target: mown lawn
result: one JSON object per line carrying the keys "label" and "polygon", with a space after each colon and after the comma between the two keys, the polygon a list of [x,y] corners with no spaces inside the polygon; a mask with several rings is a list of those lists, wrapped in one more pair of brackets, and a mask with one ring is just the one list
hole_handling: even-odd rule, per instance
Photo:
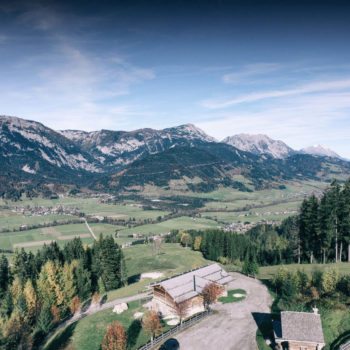
{"label": "mown lawn", "polygon": [[163,272],[165,276],[169,276],[208,264],[210,262],[204,258],[200,252],[193,251],[188,248],[184,248],[178,244],[168,243],[161,246],[160,254],[156,255],[151,244],[149,245],[139,245],[133,246],[124,250],[125,259],[127,271],[129,277],[141,274],[141,273],[159,271]]}
{"label": "mown lawn", "polygon": [[[233,290],[229,290],[228,292],[228,295],[225,297],[220,297],[219,300],[221,302],[224,304],[229,303],[237,302],[242,300],[245,299],[246,295],[246,291],[242,289],[237,289]],[[233,294],[240,294],[243,296],[236,296]]]}

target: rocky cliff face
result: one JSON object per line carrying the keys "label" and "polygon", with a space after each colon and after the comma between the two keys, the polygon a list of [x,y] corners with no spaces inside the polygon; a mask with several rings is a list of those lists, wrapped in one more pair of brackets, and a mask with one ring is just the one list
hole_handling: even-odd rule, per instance
{"label": "rocky cliff face", "polygon": [[239,134],[232,136],[226,137],[222,142],[229,144],[243,151],[250,152],[258,155],[261,154],[268,154],[274,158],[278,158],[279,159],[287,157],[294,153],[293,149],[288,146],[283,142],[278,140],[274,140],[265,135],[260,134],[256,135],[244,134]]}
{"label": "rocky cliff face", "polygon": [[120,167],[129,164],[145,155],[162,152],[172,147],[179,146],[193,145],[203,142],[214,142],[213,138],[205,134],[203,131],[191,124],[187,124],[176,127],[160,130],[148,129],[142,129],[129,132],[125,131],[118,131],[104,130],[92,132],[87,132],[71,130],[61,131],[61,134],[68,138],[86,151],[91,153],[100,164],[108,170],[114,167]]}

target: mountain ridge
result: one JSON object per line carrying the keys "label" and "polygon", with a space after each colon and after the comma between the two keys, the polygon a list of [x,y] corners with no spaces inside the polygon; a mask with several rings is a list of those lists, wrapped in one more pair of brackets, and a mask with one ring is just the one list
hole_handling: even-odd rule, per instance
{"label": "mountain ridge", "polygon": [[[0,196],[6,189],[6,184],[10,184],[14,188],[37,183],[73,184],[107,190],[113,189],[119,191],[137,184],[153,183],[159,186],[168,186],[171,180],[187,179],[187,189],[192,190],[203,191],[211,190],[221,185],[246,190],[251,190],[238,178],[243,176],[255,189],[264,188],[283,181],[297,179],[328,179],[333,175],[350,174],[350,163],[337,158],[317,156],[295,152],[284,143],[276,145],[275,140],[259,136],[262,141],[268,141],[279,150],[281,146],[283,152],[265,152],[266,147],[258,148],[254,152],[243,150],[227,143],[219,142],[192,124],[186,124],[175,127],[158,130],[149,128],[127,131],[102,130],[89,132],[77,130],[66,130],[58,132],[47,127],[43,124],[14,117],[0,116],[0,177],[4,186],[0,186]],[[288,156],[280,156],[287,152]]]}
{"label": "mountain ridge", "polygon": [[242,133],[231,136],[229,136],[223,139],[221,142],[229,144],[241,150],[249,152],[256,154],[268,154],[275,158],[284,158],[296,152],[292,148],[287,145],[282,141],[272,139],[266,135],[262,134],[250,134]]}

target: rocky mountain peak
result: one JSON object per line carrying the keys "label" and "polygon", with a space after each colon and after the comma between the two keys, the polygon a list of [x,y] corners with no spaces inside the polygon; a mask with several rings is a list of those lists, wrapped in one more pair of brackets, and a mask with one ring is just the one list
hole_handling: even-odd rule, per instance
{"label": "rocky mountain peak", "polygon": [[272,139],[266,135],[262,134],[246,134],[242,133],[242,134],[233,135],[225,138],[222,142],[229,144],[243,151],[250,152],[258,155],[263,154],[268,154],[274,158],[285,158],[294,153],[293,149],[280,140],[276,140]]}
{"label": "rocky mountain peak", "polygon": [[329,148],[326,147],[318,144],[319,145],[315,145],[304,148],[300,151],[303,153],[319,156],[324,156],[336,158],[341,158],[337,153]]}

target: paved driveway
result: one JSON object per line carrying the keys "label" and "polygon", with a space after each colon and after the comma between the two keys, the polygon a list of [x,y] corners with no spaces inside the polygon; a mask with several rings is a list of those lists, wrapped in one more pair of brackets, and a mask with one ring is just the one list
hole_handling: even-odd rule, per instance
{"label": "paved driveway", "polygon": [[235,280],[229,284],[229,289],[234,289],[241,288],[247,291],[248,294],[245,300],[235,303],[218,305],[214,307],[218,312],[194,326],[174,337],[179,341],[181,350],[257,350],[256,339],[257,326],[252,313],[269,313],[272,301],[267,289],[260,281],[235,273],[231,274]]}

